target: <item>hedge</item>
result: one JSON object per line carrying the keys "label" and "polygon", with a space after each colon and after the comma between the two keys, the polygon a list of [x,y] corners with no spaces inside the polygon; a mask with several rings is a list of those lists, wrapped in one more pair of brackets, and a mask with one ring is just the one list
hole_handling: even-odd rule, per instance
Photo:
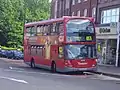
{"label": "hedge", "polygon": [[23,51],[23,50],[22,46],[21,48],[14,48],[2,46],[0,46],[1,49],[4,50],[16,50]]}

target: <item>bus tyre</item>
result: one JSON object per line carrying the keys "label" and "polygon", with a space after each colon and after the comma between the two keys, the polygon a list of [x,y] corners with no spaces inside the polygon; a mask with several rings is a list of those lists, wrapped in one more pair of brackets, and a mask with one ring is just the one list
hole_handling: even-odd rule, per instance
{"label": "bus tyre", "polygon": [[51,65],[51,72],[54,73],[56,72],[56,64],[53,62]]}
{"label": "bus tyre", "polygon": [[35,64],[34,60],[31,60],[31,68],[35,68]]}

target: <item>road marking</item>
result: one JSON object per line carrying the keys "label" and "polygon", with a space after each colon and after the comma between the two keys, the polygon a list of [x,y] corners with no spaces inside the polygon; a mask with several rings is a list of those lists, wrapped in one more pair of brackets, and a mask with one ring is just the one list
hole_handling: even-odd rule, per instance
{"label": "road marking", "polygon": [[34,73],[32,74],[38,73],[40,72],[33,72],[23,71],[22,69],[22,71],[14,69],[4,69],[4,71],[9,72],[15,72],[26,73],[30,74]]}
{"label": "road marking", "polygon": [[23,70],[25,69],[13,67],[9,67],[9,69],[14,70]]}
{"label": "road marking", "polygon": [[30,74],[34,74],[38,73],[36,74],[46,75],[59,76],[70,77],[74,77],[71,75],[58,74],[47,73],[41,72],[43,73],[37,72],[33,72],[29,71],[31,72],[27,71],[25,71],[21,70],[23,71],[12,69],[4,69],[4,71],[8,72],[12,72],[25,73]]}
{"label": "road marking", "polygon": [[107,76],[102,75],[98,75],[99,78],[100,76],[101,80],[111,80],[120,81],[120,79],[118,78]]}
{"label": "road marking", "polygon": [[27,84],[29,83],[26,81],[13,78],[0,76],[1,79],[5,79],[17,82]]}
{"label": "road marking", "polygon": [[[42,72],[28,71],[16,69],[14,69],[12,67],[8,67],[13,69],[4,69],[4,71],[11,72],[25,73],[30,74],[37,74],[49,76],[49,75],[54,76],[62,77],[60,76],[65,77],[69,77],[73,78],[81,76],[79,77],[83,78],[87,78],[99,80],[111,80],[120,81],[120,79],[112,77],[102,75],[101,73],[101,75],[95,74],[89,72],[85,72],[85,75],[71,75],[59,74],[55,74],[43,72]],[[88,77],[90,76],[86,74],[94,75],[96,77]]]}

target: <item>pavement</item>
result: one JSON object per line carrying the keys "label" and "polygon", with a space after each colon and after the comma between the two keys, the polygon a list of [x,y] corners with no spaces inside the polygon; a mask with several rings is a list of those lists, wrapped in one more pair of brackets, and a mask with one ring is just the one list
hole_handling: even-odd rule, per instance
{"label": "pavement", "polygon": [[2,58],[0,58],[0,90],[35,90],[119,90],[120,88],[120,79],[118,78],[110,77],[108,76],[91,73],[80,74],[76,75],[77,74],[72,75],[64,74],[54,73],[54,74],[49,71],[44,70],[40,69],[33,69],[28,66],[21,60],[18,61],[14,60],[10,60]]}
{"label": "pavement", "polygon": [[114,77],[119,78],[120,78],[120,67],[111,66],[99,65],[98,64],[98,68],[97,72],[94,73],[96,73],[105,75]]}

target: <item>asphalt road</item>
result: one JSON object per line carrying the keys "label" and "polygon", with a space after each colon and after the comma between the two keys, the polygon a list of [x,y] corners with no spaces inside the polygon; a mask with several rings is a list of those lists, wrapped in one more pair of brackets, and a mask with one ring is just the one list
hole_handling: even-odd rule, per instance
{"label": "asphalt road", "polygon": [[106,76],[102,75],[98,75],[90,73],[84,74],[80,75],[82,74],[76,75],[77,74],[72,75],[58,74],[60,73],[53,74],[48,71],[39,69],[32,69],[28,66],[23,63],[20,62],[22,61],[18,61],[18,62],[5,59],[0,59],[0,90],[120,90],[120,79]]}

